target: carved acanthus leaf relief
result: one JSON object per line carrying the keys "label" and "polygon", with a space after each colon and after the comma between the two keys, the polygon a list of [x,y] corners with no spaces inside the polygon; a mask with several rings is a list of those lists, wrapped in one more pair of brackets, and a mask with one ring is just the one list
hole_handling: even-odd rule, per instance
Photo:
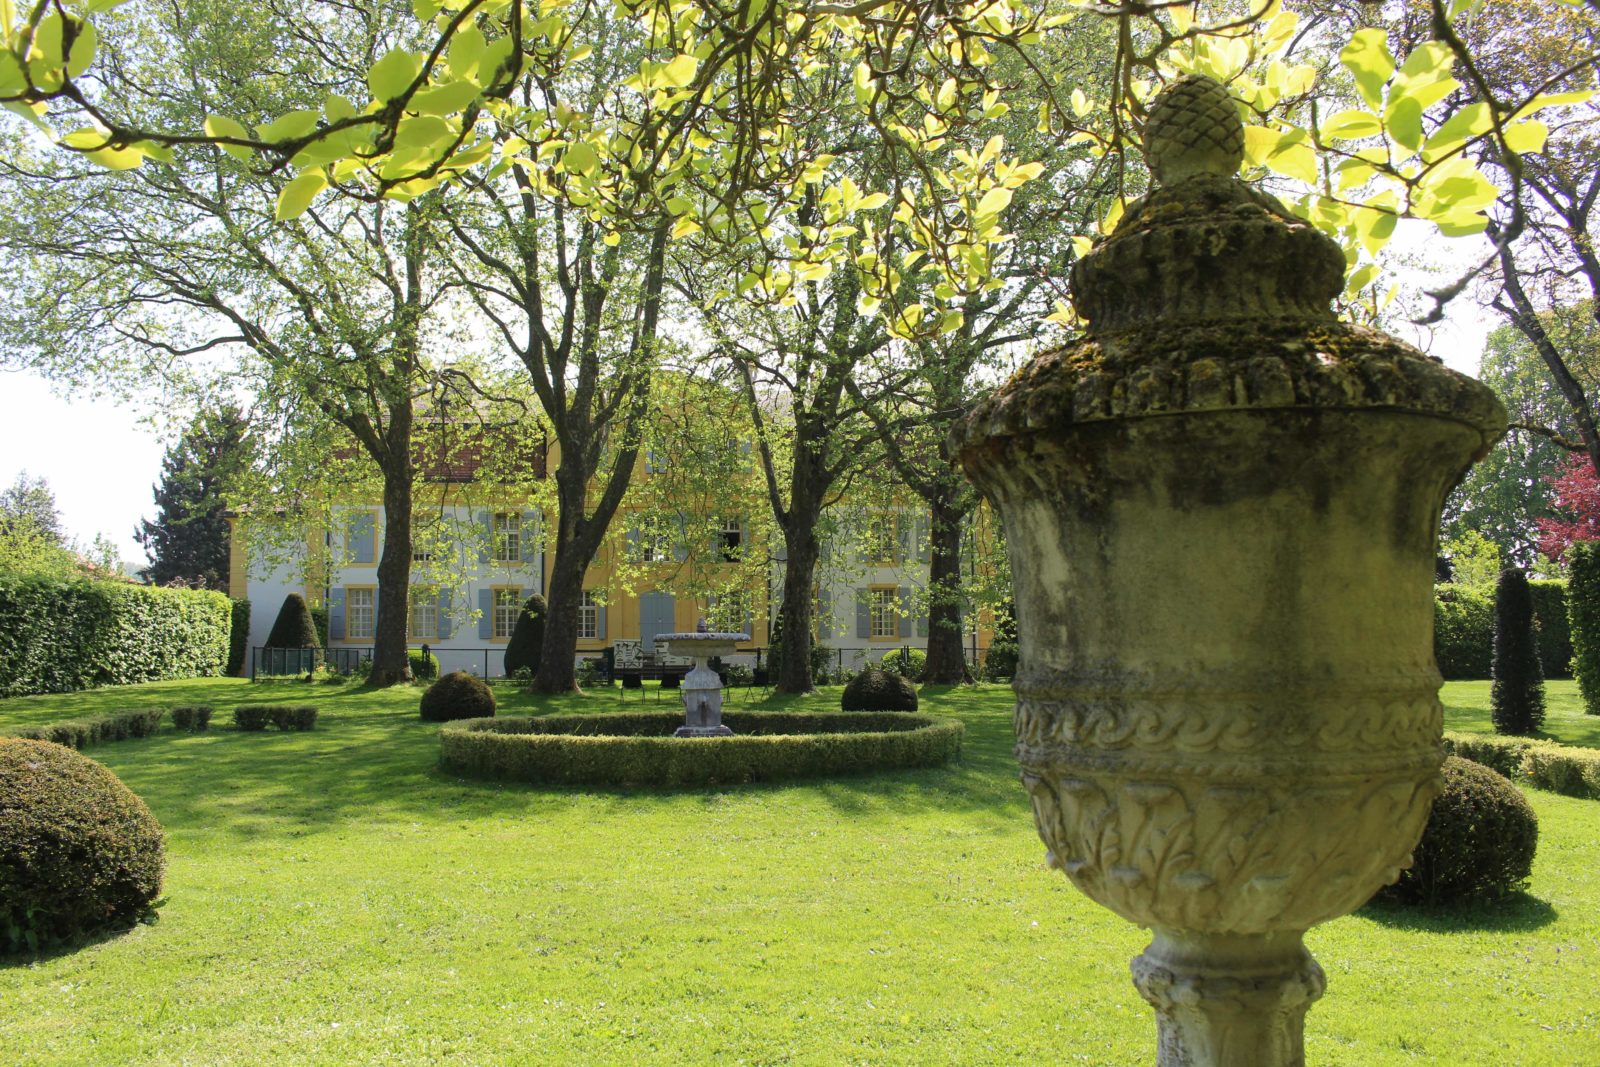
{"label": "carved acanthus leaf relief", "polygon": [[1250,934],[1303,929],[1360,907],[1377,888],[1396,878],[1420,832],[1438,784],[1436,770],[1413,771],[1403,778],[1373,776],[1364,781],[1319,784],[1314,773],[1302,780],[1221,785],[1182,779],[1167,782],[1072,775],[1057,767],[1025,766],[1023,778],[1032,798],[1037,828],[1049,851],[1049,860],[1091,898],[1136,923],[1168,929],[1203,929],[1217,933]]}

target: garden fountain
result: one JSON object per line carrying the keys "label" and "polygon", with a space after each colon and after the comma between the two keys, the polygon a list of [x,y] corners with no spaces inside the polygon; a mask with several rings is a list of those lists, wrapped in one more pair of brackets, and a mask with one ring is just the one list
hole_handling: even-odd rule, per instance
{"label": "garden fountain", "polygon": [[1381,333],[1341,322],[1329,308],[1344,286],[1345,259],[1337,244],[1237,177],[1245,141],[1236,103],[1216,82],[1191,76],[1170,87],[1149,113],[1144,142],[1156,185],[1071,272],[1076,308],[1089,324],[1084,340],[1038,357],[968,416],[953,439],[964,468],[1001,512],[1012,562],[1020,659],[1015,681],[1017,753],[1049,860],[1095,901],[1154,932],[1152,944],[1133,962],[1134,984],[1157,1013],[1160,1067],[1296,1067],[1303,1064],[1304,1016],[1326,981],[1301,939],[1310,926],[1353,911],[1399,872],[1421,832],[1440,776],[1442,715],[1432,650],[1434,554],[1438,520],[1447,490],[1506,430],[1506,413],[1489,389]]}
{"label": "garden fountain", "polygon": [[733,654],[738,643],[751,639],[748,633],[710,632],[702,618],[694,632],[656,634],[656,643],[666,643],[674,654],[692,658],[695,664],[683,679],[681,689],[686,715],[686,724],[675,731],[675,737],[711,737],[732,735],[732,730],[721,723],[723,693],[720,676],[708,666],[708,659]]}

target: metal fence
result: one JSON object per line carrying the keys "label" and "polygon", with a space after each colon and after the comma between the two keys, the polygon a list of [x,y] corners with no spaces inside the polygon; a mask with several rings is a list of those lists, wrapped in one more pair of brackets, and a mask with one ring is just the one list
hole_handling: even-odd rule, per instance
{"label": "metal fence", "polygon": [[252,681],[265,677],[282,677],[308,674],[325,665],[342,673],[352,673],[363,662],[371,659],[371,648],[332,648],[308,647],[294,648],[257,646],[252,649],[250,676]]}

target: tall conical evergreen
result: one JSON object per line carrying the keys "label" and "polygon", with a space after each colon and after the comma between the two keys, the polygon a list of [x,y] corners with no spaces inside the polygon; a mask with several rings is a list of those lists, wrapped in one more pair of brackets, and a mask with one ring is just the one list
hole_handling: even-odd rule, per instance
{"label": "tall conical evergreen", "polygon": [[1496,732],[1513,735],[1532,735],[1542,726],[1545,709],[1543,677],[1533,625],[1532,597],[1525,574],[1518,567],[1507,567],[1501,572],[1496,591],[1496,619],[1492,668],[1491,713]]}
{"label": "tall conical evergreen", "polygon": [[526,601],[514,624],[504,656],[506,675],[514,675],[521,668],[525,667],[532,671],[537,670],[544,642],[545,620],[547,609],[544,597],[534,593]]}
{"label": "tall conical evergreen", "polygon": [[279,648],[293,648],[322,647],[306,601],[300,593],[290,593],[286,597],[266,642],[266,647]]}
{"label": "tall conical evergreen", "polygon": [[146,573],[153,584],[165,585],[178,581],[228,592],[229,530],[225,515],[224,495],[251,461],[246,421],[236,407],[198,415],[179,442],[167,450],[162,463],[161,481],[153,488],[157,511],[155,520],[141,520],[134,537],[153,560]]}

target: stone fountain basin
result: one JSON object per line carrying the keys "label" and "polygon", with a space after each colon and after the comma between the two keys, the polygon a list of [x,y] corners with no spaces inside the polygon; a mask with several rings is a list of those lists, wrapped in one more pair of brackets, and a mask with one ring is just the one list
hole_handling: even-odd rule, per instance
{"label": "stone fountain basin", "polygon": [[658,645],[667,644],[670,654],[704,659],[733,654],[738,644],[750,640],[749,633],[719,632],[686,632],[654,635]]}

